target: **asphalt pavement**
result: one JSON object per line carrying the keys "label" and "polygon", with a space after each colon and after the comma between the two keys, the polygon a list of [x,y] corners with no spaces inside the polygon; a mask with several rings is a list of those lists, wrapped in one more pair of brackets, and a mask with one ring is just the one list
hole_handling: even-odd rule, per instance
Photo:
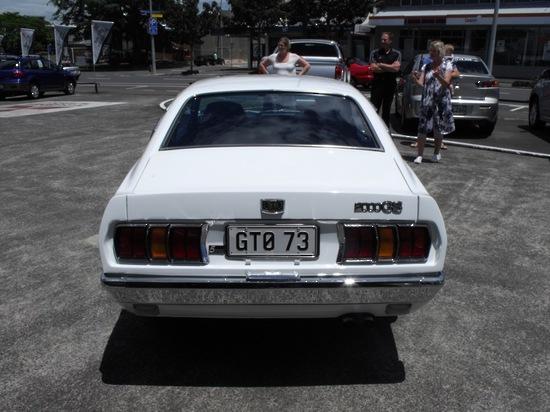
{"label": "asphalt pavement", "polygon": [[[200,320],[139,318],[122,311],[100,287],[101,266],[97,246],[97,234],[103,209],[134,162],[139,158],[157,121],[163,114],[158,103],[173,97],[191,82],[208,75],[184,76],[173,70],[154,75],[131,72],[84,73],[83,79],[101,81],[98,95],[91,86],[78,87],[76,96],[49,94],[41,101],[55,111],[11,117],[30,102],[23,98],[10,98],[0,104],[0,190],[2,194],[0,238],[0,348],[0,403],[2,410],[221,410],[225,411],[288,410],[500,410],[544,411],[550,403],[550,302],[548,212],[550,208],[550,163],[548,159],[454,146],[443,152],[442,163],[413,164],[414,152],[407,139],[395,139],[396,146],[437,201],[444,215],[449,241],[445,270],[448,281],[434,300],[420,310],[395,322],[347,326],[333,320]],[[458,135],[457,140],[513,146],[550,153],[549,127],[536,136],[526,128],[527,111],[510,107],[489,139]],[[94,102],[94,107],[71,109],[71,103]],[[224,75],[236,71],[211,68],[209,75]]]}

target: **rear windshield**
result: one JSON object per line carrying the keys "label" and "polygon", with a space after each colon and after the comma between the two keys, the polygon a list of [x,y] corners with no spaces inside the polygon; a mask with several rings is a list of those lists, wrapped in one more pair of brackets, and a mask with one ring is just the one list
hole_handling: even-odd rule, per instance
{"label": "rear windshield", "polygon": [[231,93],[200,95],[190,99],[180,111],[163,145],[164,148],[176,148],[206,146],[237,146],[298,145],[324,145],[369,148],[379,148],[379,144],[367,121],[355,102],[349,97],[318,94],[299,93],[267,92]]}
{"label": "rear windshield", "polygon": [[463,60],[454,60],[458,70],[462,74],[469,74],[473,75],[480,74],[488,74],[488,70],[483,62],[479,61]]}
{"label": "rear windshield", "polygon": [[7,60],[5,61],[1,61],[0,64],[0,70],[8,70],[16,68],[17,62],[16,60]]}
{"label": "rear windshield", "polygon": [[337,46],[333,44],[307,43],[291,43],[291,52],[303,56],[328,57],[339,57],[338,55]]}

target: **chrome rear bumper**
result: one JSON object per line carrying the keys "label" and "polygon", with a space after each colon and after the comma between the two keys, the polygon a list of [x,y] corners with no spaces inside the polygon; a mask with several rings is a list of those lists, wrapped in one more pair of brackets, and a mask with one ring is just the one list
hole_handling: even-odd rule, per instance
{"label": "chrome rear bumper", "polygon": [[418,308],[433,298],[444,283],[444,274],[439,272],[396,277],[348,276],[305,277],[281,280],[274,278],[267,280],[251,280],[244,277],[162,277],[149,275],[103,274],[101,279],[104,286],[123,307],[135,313],[143,315],[204,317],[333,317],[351,313],[369,313],[375,316],[391,316],[408,313]]}

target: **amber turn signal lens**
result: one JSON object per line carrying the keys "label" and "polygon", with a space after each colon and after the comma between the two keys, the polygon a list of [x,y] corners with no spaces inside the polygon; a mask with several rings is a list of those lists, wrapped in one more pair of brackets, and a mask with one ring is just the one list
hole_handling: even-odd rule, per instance
{"label": "amber turn signal lens", "polygon": [[150,255],[151,259],[156,260],[164,260],[168,259],[167,246],[167,237],[168,229],[167,225],[162,227],[151,227],[149,230],[149,239]]}
{"label": "amber turn signal lens", "polygon": [[394,228],[389,226],[385,227],[383,226],[378,228],[379,245],[378,258],[380,260],[392,260],[395,256],[395,243],[396,245]]}

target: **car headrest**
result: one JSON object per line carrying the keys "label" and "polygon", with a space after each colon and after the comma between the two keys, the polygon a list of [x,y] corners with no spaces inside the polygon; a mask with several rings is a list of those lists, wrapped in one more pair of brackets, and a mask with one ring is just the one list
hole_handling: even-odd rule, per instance
{"label": "car headrest", "polygon": [[216,118],[228,118],[237,117],[244,114],[244,110],[242,106],[238,103],[229,101],[218,101],[207,104],[205,111],[205,115],[209,115]]}

